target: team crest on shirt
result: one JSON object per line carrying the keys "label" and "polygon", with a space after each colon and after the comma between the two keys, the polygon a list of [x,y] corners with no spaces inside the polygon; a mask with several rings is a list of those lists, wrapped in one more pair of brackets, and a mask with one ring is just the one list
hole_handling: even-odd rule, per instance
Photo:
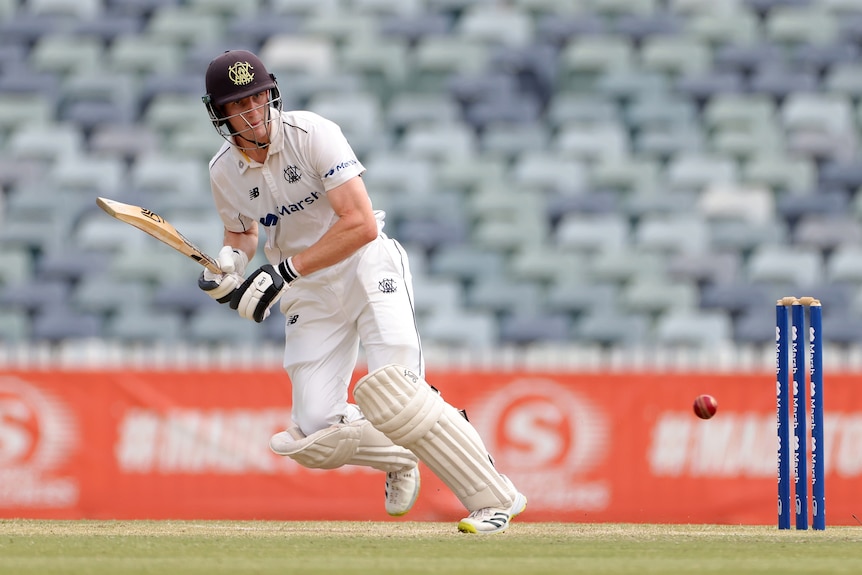
{"label": "team crest on shirt", "polygon": [[397,285],[395,280],[390,278],[385,278],[379,281],[378,288],[382,293],[395,293],[397,290]]}
{"label": "team crest on shirt", "polygon": [[291,184],[298,182],[301,178],[301,174],[297,166],[289,166],[285,168],[283,174],[286,181]]}

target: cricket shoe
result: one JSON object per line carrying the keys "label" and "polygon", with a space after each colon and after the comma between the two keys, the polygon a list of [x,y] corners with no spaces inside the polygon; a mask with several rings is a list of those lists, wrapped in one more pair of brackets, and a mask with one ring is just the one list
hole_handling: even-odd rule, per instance
{"label": "cricket shoe", "polygon": [[491,534],[503,532],[507,529],[511,520],[526,509],[527,501],[526,496],[517,491],[512,504],[509,508],[484,508],[471,512],[469,516],[461,520],[458,524],[458,530],[465,533],[486,534]]}
{"label": "cricket shoe", "polygon": [[420,475],[418,465],[401,471],[388,472],[386,476],[385,489],[385,508],[388,514],[392,516],[402,516],[408,513],[417,499],[420,487]]}

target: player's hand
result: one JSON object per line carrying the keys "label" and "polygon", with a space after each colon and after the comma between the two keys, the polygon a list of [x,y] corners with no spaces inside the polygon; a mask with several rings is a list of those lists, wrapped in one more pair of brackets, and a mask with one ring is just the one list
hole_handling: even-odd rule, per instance
{"label": "player's hand", "polygon": [[259,323],[268,317],[271,308],[277,301],[288,285],[271,264],[265,264],[249,276],[232,294],[230,298],[230,307],[238,311],[241,316]]}
{"label": "player's hand", "polygon": [[205,268],[198,280],[199,287],[219,303],[228,303],[232,295],[243,282],[243,275],[248,262],[248,257],[244,252],[234,249],[230,246],[223,246],[216,259],[223,273],[217,275]]}

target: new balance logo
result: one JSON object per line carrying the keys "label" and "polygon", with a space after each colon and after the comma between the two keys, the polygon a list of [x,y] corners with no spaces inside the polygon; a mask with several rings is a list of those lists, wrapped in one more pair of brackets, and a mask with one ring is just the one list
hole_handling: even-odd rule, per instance
{"label": "new balance logo", "polygon": [[258,187],[255,187],[249,191],[249,199],[252,200],[256,199],[260,196],[260,192]]}

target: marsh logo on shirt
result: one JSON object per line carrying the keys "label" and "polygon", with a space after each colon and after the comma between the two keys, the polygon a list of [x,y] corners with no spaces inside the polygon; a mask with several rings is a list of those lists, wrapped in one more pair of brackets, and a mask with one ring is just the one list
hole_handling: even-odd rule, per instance
{"label": "marsh logo on shirt", "polygon": [[323,178],[327,178],[342,170],[357,164],[357,160],[353,159],[347,161],[339,163],[331,169],[326,173],[324,174]]}
{"label": "marsh logo on shirt", "polygon": [[264,227],[271,227],[277,224],[281,216],[289,216],[293,214],[304,210],[320,198],[320,193],[315,191],[308,196],[294,203],[286,204],[277,208],[277,214],[269,213],[258,220]]}

